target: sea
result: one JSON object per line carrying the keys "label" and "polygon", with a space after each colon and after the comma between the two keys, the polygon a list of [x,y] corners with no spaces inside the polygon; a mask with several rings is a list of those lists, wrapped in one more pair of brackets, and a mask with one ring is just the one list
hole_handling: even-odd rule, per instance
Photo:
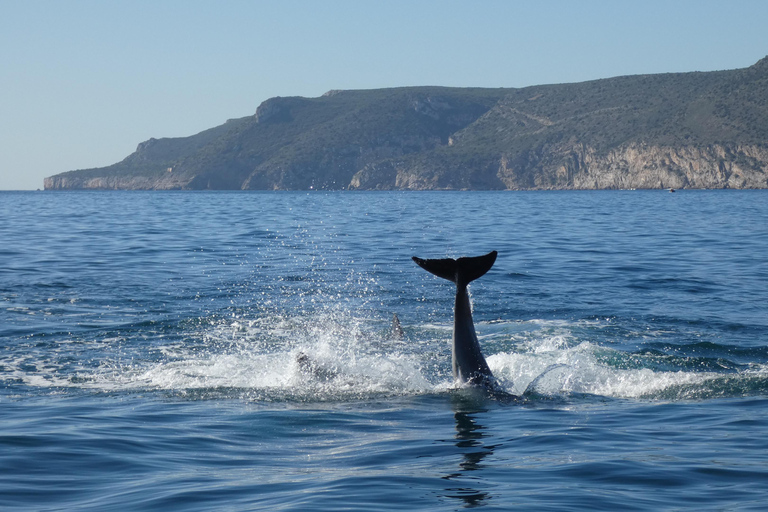
{"label": "sea", "polygon": [[[146,192],[124,191],[0,192],[0,509],[4,511],[282,511],[605,510],[768,510],[768,191],[655,191],[417,192]],[[476,330],[486,359],[504,393],[491,394],[455,384],[450,366],[455,285],[421,270],[411,259],[473,256],[499,251],[494,268],[469,286]],[[396,315],[404,333],[392,330]]]}

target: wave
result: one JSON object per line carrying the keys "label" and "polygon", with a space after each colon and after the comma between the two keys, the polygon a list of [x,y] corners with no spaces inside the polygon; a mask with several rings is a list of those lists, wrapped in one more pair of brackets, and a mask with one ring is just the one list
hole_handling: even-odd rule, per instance
{"label": "wave", "polygon": [[[509,382],[512,393],[520,394],[525,393],[544,396],[585,395],[614,398],[632,398],[678,400],[751,395],[764,393],[768,388],[768,366],[756,365],[745,371],[722,373],[709,371],[681,370],[661,371],[653,368],[656,361],[641,354],[628,354],[587,342],[583,342],[574,347],[550,349],[546,348],[524,353],[499,353],[488,357],[488,363],[495,375],[503,382]],[[616,362],[630,358],[637,368],[630,369],[617,366]],[[558,345],[555,340],[546,340],[544,346]]]}

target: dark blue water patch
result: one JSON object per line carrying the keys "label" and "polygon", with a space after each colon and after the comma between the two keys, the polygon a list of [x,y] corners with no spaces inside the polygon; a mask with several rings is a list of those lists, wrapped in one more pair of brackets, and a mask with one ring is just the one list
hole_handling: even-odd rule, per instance
{"label": "dark blue water patch", "polygon": [[745,347],[734,344],[723,344],[708,342],[697,342],[693,343],[680,345],[675,345],[660,343],[648,343],[647,347],[658,347],[659,351],[668,354],[675,354],[687,357],[709,357],[713,358],[724,357],[738,361],[742,361],[746,363],[761,363],[768,362],[768,347],[764,346],[760,347]]}
{"label": "dark blue water patch", "polygon": [[718,288],[726,285],[712,281],[695,278],[664,277],[660,278],[652,278],[639,281],[630,282],[627,286],[632,289],[645,290],[657,290],[662,289],[671,292],[681,292],[691,294],[700,294],[716,292]]}
{"label": "dark blue water patch", "polygon": [[597,358],[602,363],[620,369],[641,369],[645,368],[660,372],[683,371],[734,373],[745,370],[749,366],[740,364],[722,357],[698,357],[692,356],[676,357],[667,351],[648,349],[643,349],[635,353],[627,353],[611,351],[604,354],[598,354]]}
{"label": "dark blue water patch", "polygon": [[722,398],[745,397],[764,397],[768,391],[768,381],[765,376],[757,373],[745,372],[741,374],[721,376],[708,379],[706,386],[679,384],[672,385],[652,395],[652,399],[681,400],[705,400]]}
{"label": "dark blue water patch", "polygon": [[[401,501],[420,509],[474,505],[512,506],[517,503],[538,504],[544,508],[569,507],[607,509],[630,499],[640,510],[660,506],[685,506],[692,492],[707,492],[709,502],[725,506],[762,497],[751,483],[765,476],[763,467],[750,467],[750,459],[742,459],[740,449],[752,446],[766,424],[766,417],[748,418],[737,408],[728,423],[707,427],[699,423],[709,415],[703,406],[647,406],[619,407],[591,406],[577,410],[495,405],[485,401],[478,410],[465,402],[454,405],[442,398],[335,405],[306,409],[271,409],[239,403],[149,402],[136,397],[39,401],[8,409],[2,438],[3,468],[14,468],[14,453],[40,461],[39,469],[45,480],[5,478],[1,496],[6,507],[33,503],[111,510],[132,504],[132,508],[154,510],[171,505],[197,511],[223,499],[232,506],[249,508],[271,503],[298,509],[307,505],[312,497],[317,508],[332,510],[353,499],[357,509],[392,500],[409,489]],[[719,494],[707,489],[726,475],[730,493]],[[45,421],[30,421],[26,405],[34,406]],[[723,438],[737,421],[741,431],[738,439]],[[70,470],[55,478],[49,472],[65,464]],[[713,454],[721,460],[719,468],[706,470]],[[724,442],[710,447],[710,435]],[[233,495],[225,499],[220,490],[229,489]],[[674,447],[681,444],[688,448],[683,452]]]}

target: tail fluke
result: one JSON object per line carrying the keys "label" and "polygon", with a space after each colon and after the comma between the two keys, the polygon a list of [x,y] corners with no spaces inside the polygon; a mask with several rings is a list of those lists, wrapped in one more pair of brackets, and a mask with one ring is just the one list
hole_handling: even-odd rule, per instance
{"label": "tail fluke", "polygon": [[485,255],[474,257],[463,257],[456,259],[449,258],[439,259],[422,259],[417,257],[413,257],[414,262],[427,271],[442,278],[452,281],[458,286],[465,286],[472,281],[484,275],[493,265],[497,256],[497,251],[493,251]]}

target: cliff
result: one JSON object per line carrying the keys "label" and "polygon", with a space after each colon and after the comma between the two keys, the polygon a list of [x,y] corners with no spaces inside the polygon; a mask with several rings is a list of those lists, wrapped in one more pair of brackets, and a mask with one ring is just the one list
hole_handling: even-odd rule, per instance
{"label": "cliff", "polygon": [[45,189],[381,189],[594,189],[631,188],[768,188],[768,56],[749,68],[729,71],[629,76],[572,84],[546,85],[515,89],[416,87],[361,91],[331,91],[318,98],[271,98],[260,105],[254,114],[186,138],[154,139],[139,144],[136,151],[121,162],[108,167],[66,172],[45,179]]}

